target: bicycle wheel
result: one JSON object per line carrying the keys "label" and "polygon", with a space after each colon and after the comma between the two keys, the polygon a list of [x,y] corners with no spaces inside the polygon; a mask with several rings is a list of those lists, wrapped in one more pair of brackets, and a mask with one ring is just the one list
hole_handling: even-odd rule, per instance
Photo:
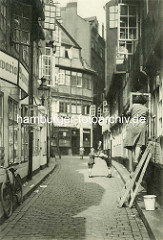
{"label": "bicycle wheel", "polygon": [[11,186],[9,182],[3,182],[1,188],[1,202],[4,212],[5,217],[7,217],[7,218],[11,216],[12,215],[13,207],[13,199],[12,190]]}
{"label": "bicycle wheel", "polygon": [[16,198],[17,203],[19,206],[22,202],[23,200],[23,196],[22,181],[20,175],[19,174],[15,176],[14,179],[14,191]]}

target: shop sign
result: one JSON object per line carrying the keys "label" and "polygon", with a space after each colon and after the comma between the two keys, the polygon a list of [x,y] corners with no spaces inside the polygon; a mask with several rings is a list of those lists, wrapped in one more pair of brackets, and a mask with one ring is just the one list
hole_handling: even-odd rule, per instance
{"label": "shop sign", "polygon": [[18,69],[18,60],[8,55],[1,51],[0,52],[0,78],[1,78],[13,84],[18,85],[21,89],[27,93],[28,93],[29,75],[29,74],[22,64],[20,63]]}
{"label": "shop sign", "polygon": [[29,78],[29,74],[22,64],[20,62],[19,71],[19,75],[18,82],[19,80],[18,84],[22,90],[24,90],[27,94],[28,92]]}
{"label": "shop sign", "polygon": [[0,52],[0,78],[1,78],[12,83],[16,85],[17,83],[18,67],[18,61],[14,58],[6,54],[1,51]]}

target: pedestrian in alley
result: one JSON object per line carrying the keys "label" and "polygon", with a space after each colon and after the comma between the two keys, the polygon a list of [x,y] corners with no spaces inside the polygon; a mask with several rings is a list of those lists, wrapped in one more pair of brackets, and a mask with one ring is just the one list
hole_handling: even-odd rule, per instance
{"label": "pedestrian in alley", "polygon": [[[139,96],[136,96],[134,103],[128,112],[127,115],[130,116],[130,120],[126,130],[126,136],[124,144],[124,148],[128,149],[130,152],[129,151],[130,156],[129,157],[133,167],[136,167],[140,159],[141,153],[142,148],[145,146],[146,142],[146,129],[147,123],[148,109],[145,105],[147,101],[146,97],[142,95],[137,95]],[[144,119],[144,121],[141,120]]]}
{"label": "pedestrian in alley", "polygon": [[112,161],[110,156],[106,154],[102,151],[99,155],[99,158],[103,159],[105,161],[108,168],[108,173],[107,177],[111,178],[112,176]]}
{"label": "pedestrian in alley", "polygon": [[79,152],[80,156],[80,160],[81,158],[83,160],[85,149],[83,147],[80,147],[80,154]]}
{"label": "pedestrian in alley", "polygon": [[102,149],[102,141],[100,141],[98,142],[97,151],[98,155],[101,153]]}
{"label": "pedestrian in alley", "polygon": [[92,147],[89,155],[88,168],[88,174],[90,179],[92,176],[92,169],[95,163],[95,158],[96,154],[95,153],[95,149],[93,148]]}

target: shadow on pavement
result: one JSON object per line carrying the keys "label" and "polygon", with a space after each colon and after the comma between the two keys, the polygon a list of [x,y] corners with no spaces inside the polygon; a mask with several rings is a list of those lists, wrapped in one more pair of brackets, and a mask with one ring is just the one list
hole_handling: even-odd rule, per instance
{"label": "shadow on pavement", "polygon": [[[78,215],[87,209],[93,206],[98,206],[102,199],[103,195],[105,191],[103,187],[95,183],[87,182],[84,181],[84,175],[76,171],[81,170],[87,169],[87,166],[81,166],[81,161],[76,160],[63,158],[60,162],[61,165],[60,170],[57,174],[53,172],[52,176],[45,181],[44,184],[47,184],[47,188],[43,189],[40,195],[35,194],[33,198],[35,198],[31,205],[24,213],[22,217],[15,225],[5,238],[7,240],[14,236],[15,238],[20,239],[45,239],[84,239],[88,233],[86,230],[86,217],[76,216]],[[93,176],[96,177],[107,177],[105,176]]]}

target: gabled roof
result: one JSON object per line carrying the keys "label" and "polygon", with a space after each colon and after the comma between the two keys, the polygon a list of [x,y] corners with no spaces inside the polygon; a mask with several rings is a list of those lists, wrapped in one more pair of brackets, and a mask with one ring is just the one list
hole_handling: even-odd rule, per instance
{"label": "gabled roof", "polygon": [[81,49],[81,47],[79,45],[69,33],[63,26],[64,25],[62,25],[56,20],[57,25],[60,27],[62,36],[62,43],[75,47],[79,49]]}

